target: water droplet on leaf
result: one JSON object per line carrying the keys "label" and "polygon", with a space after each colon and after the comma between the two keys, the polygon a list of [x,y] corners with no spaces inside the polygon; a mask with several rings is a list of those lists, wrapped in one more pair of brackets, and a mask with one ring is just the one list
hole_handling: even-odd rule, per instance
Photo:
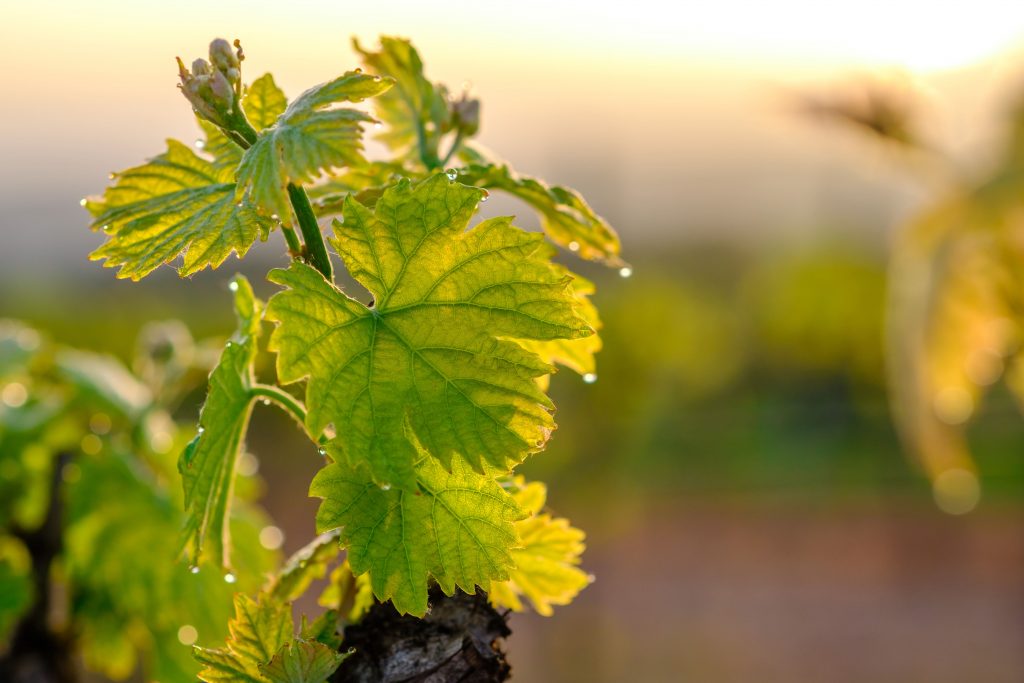
{"label": "water droplet on leaf", "polygon": [[238,290],[239,286],[237,281],[231,281],[228,286],[229,290],[233,292],[235,292]]}
{"label": "water droplet on leaf", "polygon": [[571,251],[575,252],[579,251],[580,247],[579,243],[575,241],[571,241],[568,245],[568,247]]}
{"label": "water droplet on leaf", "polygon": [[229,584],[234,584],[236,581],[236,576],[231,573],[226,573],[224,576],[224,581]]}
{"label": "water droplet on leaf", "polygon": [[196,139],[194,144],[196,148],[201,150],[205,148],[205,141],[201,139]]}
{"label": "water droplet on leaf", "polygon": [[459,174],[457,170],[453,168],[448,168],[445,172],[446,177],[453,182],[457,179]]}
{"label": "water droplet on leaf", "polygon": [[632,276],[633,272],[632,268],[628,266],[623,266],[625,267],[620,268],[619,273],[620,277],[624,278],[628,278]]}
{"label": "water droplet on leaf", "polygon": [[598,378],[595,373],[585,373],[582,378],[584,382],[588,384],[592,384],[596,382]]}
{"label": "water droplet on leaf", "polygon": [[200,568],[198,565],[194,565],[189,568],[190,573],[193,574],[197,574],[200,572]]}

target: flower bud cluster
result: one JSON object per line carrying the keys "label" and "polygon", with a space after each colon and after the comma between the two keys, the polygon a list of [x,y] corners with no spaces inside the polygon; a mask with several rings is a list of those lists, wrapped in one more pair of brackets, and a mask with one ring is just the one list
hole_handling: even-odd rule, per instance
{"label": "flower bud cluster", "polygon": [[215,39],[209,46],[209,62],[201,58],[194,60],[189,71],[180,58],[177,59],[181,83],[179,87],[199,115],[222,128],[229,128],[229,120],[239,109],[242,91],[241,74],[241,62],[245,57],[238,40],[234,44],[235,50],[225,39]]}
{"label": "flower bud cluster", "polygon": [[468,91],[464,91],[458,99],[449,99],[449,108],[452,128],[460,132],[467,137],[473,136],[478,132],[480,123],[480,100],[476,98],[471,98]]}

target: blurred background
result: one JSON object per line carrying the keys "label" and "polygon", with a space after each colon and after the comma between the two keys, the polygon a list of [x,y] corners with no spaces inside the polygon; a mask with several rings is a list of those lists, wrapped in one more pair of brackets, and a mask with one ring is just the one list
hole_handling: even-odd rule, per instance
{"label": "blurred background", "polygon": [[[526,464],[525,473],[550,482],[550,506],[589,533],[585,566],[597,581],[554,617],[515,616],[510,656],[520,681],[1024,681],[1024,427],[1012,382],[1000,380],[1016,349],[1012,336],[991,353],[1000,364],[955,386],[927,379],[979,351],[940,356],[932,351],[968,328],[961,318],[928,318],[915,342],[895,336],[913,315],[977,305],[939,288],[934,243],[913,252],[916,216],[1006,176],[1017,183],[993,210],[1018,234],[1024,190],[1014,175],[1024,87],[1024,5],[990,0],[967,3],[656,2],[352,3],[35,2],[0,8],[0,122],[5,133],[0,166],[0,317],[25,319],[66,343],[127,357],[146,321],[181,318],[197,337],[230,333],[228,281],[236,270],[249,274],[264,299],[273,289],[259,280],[268,265],[284,262],[283,245],[273,238],[246,258],[182,282],[169,268],[138,283],[120,281],[86,255],[101,243],[78,200],[103,190],[108,174],[161,152],[164,137],[191,141],[199,131],[178,91],[173,56],[199,56],[214,35],[243,40],[247,81],[270,69],[289,97],[356,64],[348,37],[372,44],[381,33],[411,37],[423,56],[429,78],[457,87],[468,81],[484,104],[480,140],[526,173],[577,188],[620,232],[633,277],[565,257],[566,263],[596,281],[605,344],[594,385],[564,371],[552,384],[560,425],[548,451]],[[316,502],[304,490],[319,460],[289,420],[259,406],[248,444],[270,482],[264,504],[285,531],[288,552],[312,536]],[[916,285],[906,261],[926,264],[927,301],[892,296]],[[485,207],[490,214],[518,214],[523,227],[536,226],[531,210],[498,197]],[[891,418],[895,408],[928,416],[898,431]],[[1002,312],[982,317],[1018,326],[1012,296]],[[1014,260],[963,277],[983,285]],[[928,434],[957,452],[934,455]],[[887,365],[904,390],[887,389]],[[200,394],[181,413],[198,411]]]}

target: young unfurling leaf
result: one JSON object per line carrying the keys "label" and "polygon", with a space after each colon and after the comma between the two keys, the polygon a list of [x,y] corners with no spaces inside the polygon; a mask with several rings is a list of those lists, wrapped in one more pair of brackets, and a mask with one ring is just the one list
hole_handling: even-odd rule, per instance
{"label": "young unfurling leaf", "polygon": [[362,163],[362,123],[374,121],[368,114],[352,108],[328,108],[333,104],[344,102],[358,102],[386,91],[392,85],[389,79],[349,71],[339,78],[307,90],[292,103],[243,155],[237,171],[238,195],[247,197],[271,214],[277,215],[284,223],[291,223],[291,206],[287,191],[288,184],[312,181],[323,172],[333,168]]}
{"label": "young unfurling leaf", "polygon": [[317,435],[333,422],[337,435],[330,444],[352,465],[366,464],[377,482],[415,491],[415,449],[404,431],[407,422],[427,453],[446,465],[456,453],[482,472],[486,468],[504,472],[544,445],[553,426],[550,401],[533,380],[552,371],[550,365],[511,340],[577,339],[594,333],[577,312],[568,272],[550,261],[551,250],[540,235],[519,230],[506,218],[491,219],[465,230],[483,192],[451,182],[441,173],[414,187],[405,180],[383,194],[372,213],[353,199],[346,202],[344,223],[335,222],[335,246],[354,277],[369,290],[375,301],[371,308],[345,295],[308,266],[300,264],[272,272],[269,279],[288,288],[271,298],[266,316],[279,324],[271,339],[281,382],[291,382],[307,377],[307,429]]}

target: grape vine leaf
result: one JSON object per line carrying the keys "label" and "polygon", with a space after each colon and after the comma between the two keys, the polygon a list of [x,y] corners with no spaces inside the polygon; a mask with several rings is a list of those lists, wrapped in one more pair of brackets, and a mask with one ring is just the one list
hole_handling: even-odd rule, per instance
{"label": "grape vine leaf", "polygon": [[549,411],[554,406],[533,380],[553,370],[549,364],[511,339],[575,339],[594,333],[577,313],[569,273],[549,260],[552,250],[539,234],[526,232],[511,225],[511,218],[492,218],[466,230],[483,191],[457,184],[438,174],[414,186],[405,179],[384,193],[372,213],[352,198],[345,202],[344,223],[334,222],[334,245],[353,277],[369,290],[375,301],[371,308],[347,296],[306,264],[270,272],[270,280],[287,288],[271,297],[266,318],[278,323],[270,341],[282,383],[307,378],[307,429],[317,435],[333,422],[337,435],[329,444],[353,465],[365,462],[376,482],[416,490],[415,448],[404,429],[407,419],[414,436],[430,455],[446,464],[458,453],[480,471],[491,468],[504,472],[543,446],[555,424]]}
{"label": "grape vine leaf", "polygon": [[410,153],[418,160],[424,156],[436,159],[440,136],[448,129],[450,116],[445,88],[435,85],[424,77],[422,61],[417,51],[408,40],[386,36],[381,38],[381,46],[378,52],[363,49],[354,37],[352,46],[361,56],[366,70],[395,79],[395,87],[375,100],[374,112],[386,126],[376,137],[398,153]]}
{"label": "grape vine leaf", "polygon": [[364,112],[350,108],[328,108],[333,104],[344,102],[358,102],[386,91],[392,84],[392,80],[351,71],[332,81],[314,87],[303,93],[278,116],[275,123],[260,134],[257,140],[244,154],[237,170],[238,198],[247,197],[270,214],[278,216],[285,223],[292,222],[287,188],[290,183],[310,182],[332,168],[363,163],[361,138],[362,124],[375,120]]}
{"label": "grape vine leaf", "polygon": [[260,667],[262,674],[272,683],[324,683],[348,655],[332,649],[323,643],[296,638],[276,654],[269,663]]}
{"label": "grape vine leaf", "polygon": [[252,82],[246,89],[242,101],[242,107],[251,125],[258,131],[271,127],[285,111],[287,107],[287,99],[283,92],[276,84],[271,74],[267,73]]}
{"label": "grape vine leaf", "polygon": [[183,481],[187,517],[185,540],[191,563],[198,565],[205,544],[208,540],[213,547],[217,564],[226,567],[230,566],[230,548],[227,525],[237,460],[250,419],[253,402],[252,386],[255,382],[253,364],[257,350],[262,304],[254,295],[250,283],[239,274],[232,281],[238,328],[225,348],[217,365],[210,375],[208,395],[200,414],[199,433],[181,454],[178,465]]}
{"label": "grape vine leaf", "polygon": [[199,679],[208,683],[269,683],[260,671],[260,667],[271,662],[275,655],[293,639],[293,625],[290,606],[260,594],[256,600],[244,594],[238,594],[235,599],[236,616],[229,624],[229,636],[225,648],[193,647],[193,656],[205,666],[199,674]]}
{"label": "grape vine leaf", "polygon": [[488,586],[492,580],[507,580],[513,566],[510,553],[519,543],[513,523],[524,516],[515,501],[495,480],[477,473],[458,457],[452,460],[450,473],[433,458],[422,456],[416,468],[418,490],[412,492],[396,488],[384,489],[375,484],[362,468],[354,469],[335,462],[320,470],[311,484],[310,495],[324,498],[317,515],[317,530],[340,529],[353,573],[368,572],[374,594],[382,601],[391,599],[397,611],[422,616],[426,613],[428,578],[432,576],[449,596],[456,586],[472,594],[477,586]]}
{"label": "grape vine leaf", "polygon": [[460,181],[485,188],[504,191],[524,201],[538,212],[542,228],[552,241],[586,259],[606,261],[609,265],[622,265],[623,261],[619,257],[621,246],[619,238],[608,222],[596,213],[577,191],[563,186],[552,186],[538,179],[518,174],[505,163],[472,163],[459,170]]}
{"label": "grape vine leaf", "polygon": [[[521,340],[520,344],[540,357],[548,363],[562,365],[582,375],[593,374],[596,370],[596,355],[602,347],[601,337],[597,334],[576,339],[559,339],[542,341],[530,340]],[[572,283],[579,314],[595,331],[599,331],[602,325],[596,308],[589,298],[594,292],[593,283],[576,275]],[[550,377],[546,375],[537,380],[546,391]]]}
{"label": "grape vine leaf", "polygon": [[308,544],[292,555],[273,579],[267,592],[276,599],[284,601],[292,601],[300,597],[314,580],[324,577],[328,566],[337,556],[339,552],[337,533],[326,533],[320,535]]}
{"label": "grape vine leaf", "polygon": [[103,260],[106,267],[120,267],[116,277],[140,280],[164,263],[169,263],[184,254],[178,273],[182,276],[191,275],[209,266],[217,268],[233,250],[241,259],[258,237],[265,239],[273,225],[271,220],[259,214],[249,202],[236,198],[236,187],[231,169],[202,158],[178,141],[168,139],[166,152],[137,167],[115,174],[116,181],[100,198],[87,200],[84,205],[95,216],[91,227],[107,235],[107,241],[90,255],[91,260]]}
{"label": "grape vine leaf", "polygon": [[567,520],[541,512],[546,500],[546,487],[537,481],[526,485],[518,476],[519,490],[512,496],[529,516],[515,524],[523,546],[511,551],[514,567],[511,571],[509,580],[492,582],[488,596],[494,604],[521,611],[523,607],[520,595],[528,598],[540,615],[549,616],[553,613],[552,606],[569,604],[591,579],[578,566],[584,547],[584,532],[571,526]]}

